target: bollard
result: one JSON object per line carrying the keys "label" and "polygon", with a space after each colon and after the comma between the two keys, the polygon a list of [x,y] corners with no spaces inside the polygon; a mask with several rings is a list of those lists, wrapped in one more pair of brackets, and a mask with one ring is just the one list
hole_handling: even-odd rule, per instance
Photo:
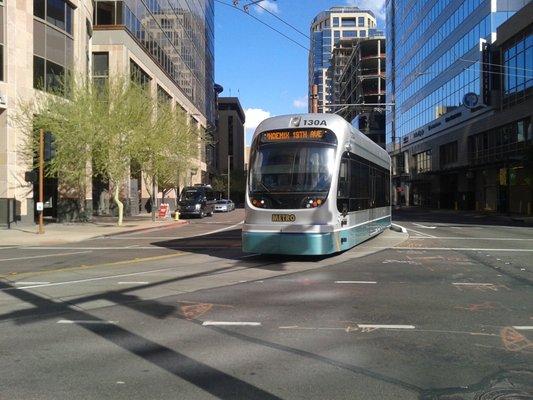
{"label": "bollard", "polygon": [[179,213],[177,209],[175,212],[174,220],[177,221],[179,220]]}
{"label": "bollard", "polygon": [[454,206],[456,212],[457,210],[458,212],[458,202],[457,201],[453,202],[455,203],[455,208]]}

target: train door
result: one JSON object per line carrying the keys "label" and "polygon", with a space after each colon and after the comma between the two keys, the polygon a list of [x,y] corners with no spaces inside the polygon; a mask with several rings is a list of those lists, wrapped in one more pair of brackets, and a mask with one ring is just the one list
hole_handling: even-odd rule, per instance
{"label": "train door", "polygon": [[375,203],[376,197],[376,182],[374,170],[371,166],[369,169],[369,203],[368,218],[369,222],[368,226],[369,230],[369,235],[373,235],[376,229],[376,226],[374,221],[376,218],[376,201]]}

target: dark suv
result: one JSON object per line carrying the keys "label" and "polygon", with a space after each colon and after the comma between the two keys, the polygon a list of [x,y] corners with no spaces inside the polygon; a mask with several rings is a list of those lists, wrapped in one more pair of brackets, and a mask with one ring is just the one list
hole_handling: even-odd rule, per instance
{"label": "dark suv", "polygon": [[211,187],[207,185],[199,185],[186,187],[182,190],[178,204],[178,212],[182,215],[194,215],[202,218],[205,216],[212,216],[214,211],[215,203],[216,205],[215,193]]}

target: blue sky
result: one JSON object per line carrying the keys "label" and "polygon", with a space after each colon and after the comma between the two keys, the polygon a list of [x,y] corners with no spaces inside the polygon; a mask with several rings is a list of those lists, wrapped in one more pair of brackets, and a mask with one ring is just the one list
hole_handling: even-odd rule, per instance
{"label": "blue sky", "polygon": [[[308,52],[246,14],[231,7],[215,2],[215,80],[225,88],[221,96],[238,96],[247,115],[246,134],[246,143],[259,122],[269,116],[291,113],[307,112],[307,73]],[[319,12],[334,6],[355,5],[363,9],[372,9],[378,18],[378,24],[383,27],[384,0],[265,0],[260,4],[308,35],[310,23]],[[258,7],[251,6],[250,14],[274,27],[309,49],[309,39],[294,31]],[[239,8],[247,3],[252,0],[239,0]],[[231,6],[233,0],[219,0]]]}

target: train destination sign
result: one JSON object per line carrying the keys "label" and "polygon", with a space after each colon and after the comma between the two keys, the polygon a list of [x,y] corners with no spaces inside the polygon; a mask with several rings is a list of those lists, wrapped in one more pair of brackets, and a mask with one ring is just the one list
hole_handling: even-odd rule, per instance
{"label": "train destination sign", "polygon": [[280,130],[264,132],[261,135],[261,142],[274,142],[297,141],[319,141],[331,143],[335,143],[335,137],[330,131],[318,129],[308,129],[306,130]]}

